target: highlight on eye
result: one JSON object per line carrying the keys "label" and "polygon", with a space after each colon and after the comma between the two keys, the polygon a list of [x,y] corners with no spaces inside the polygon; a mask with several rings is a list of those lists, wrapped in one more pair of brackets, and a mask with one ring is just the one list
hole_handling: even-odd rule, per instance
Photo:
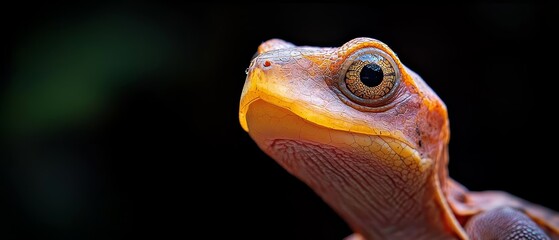
{"label": "highlight on eye", "polygon": [[339,85],[340,90],[351,100],[361,105],[372,106],[382,105],[395,91],[400,79],[400,75],[397,67],[394,61],[389,55],[378,49],[374,48],[366,48],[356,52],[346,60],[341,70],[343,73],[340,80]]}

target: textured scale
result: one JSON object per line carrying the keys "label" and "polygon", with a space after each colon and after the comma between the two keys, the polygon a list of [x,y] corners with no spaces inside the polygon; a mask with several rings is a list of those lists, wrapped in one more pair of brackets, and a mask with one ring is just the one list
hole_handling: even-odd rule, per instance
{"label": "textured scale", "polygon": [[466,231],[469,233],[472,240],[494,239],[519,240],[525,239],[528,240],[546,240],[550,239],[543,230],[538,227],[537,224],[524,214],[512,208],[501,208],[481,213],[471,218],[466,226]]}

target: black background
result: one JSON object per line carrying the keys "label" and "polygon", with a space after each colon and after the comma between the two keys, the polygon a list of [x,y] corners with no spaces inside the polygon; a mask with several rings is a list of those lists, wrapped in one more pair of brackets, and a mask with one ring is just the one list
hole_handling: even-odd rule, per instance
{"label": "black background", "polygon": [[172,238],[317,239],[340,239],[350,234],[350,229],[310,189],[290,175],[259,150],[238,123],[238,103],[248,64],[259,43],[271,38],[281,38],[297,45],[338,46],[355,37],[373,37],[386,43],[396,52],[403,63],[423,77],[447,104],[451,124],[450,175],[472,190],[500,189],[559,211],[557,156],[556,99],[557,62],[556,51],[559,8],[553,5],[507,4],[443,6],[435,5],[334,4],[271,4],[264,2],[245,5],[194,5],[144,2],[128,3],[63,5],[52,3],[5,7],[1,15],[4,46],[1,91],[5,96],[16,83],[13,77],[19,66],[20,48],[33,39],[33,33],[42,29],[60,28],[90,18],[101,19],[108,13],[146,22],[167,33],[173,53],[161,60],[167,67],[145,74],[118,76],[131,82],[120,86],[103,99],[104,105],[94,116],[77,124],[49,127],[47,131],[3,134],[0,190],[1,218],[0,236],[9,239],[122,239],[134,237]]}

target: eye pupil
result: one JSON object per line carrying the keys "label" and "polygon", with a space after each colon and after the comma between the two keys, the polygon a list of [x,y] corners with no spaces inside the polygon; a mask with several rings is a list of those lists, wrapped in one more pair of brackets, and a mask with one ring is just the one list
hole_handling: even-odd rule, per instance
{"label": "eye pupil", "polygon": [[385,105],[394,99],[395,94],[399,92],[400,75],[398,66],[394,60],[390,55],[379,49],[373,48],[364,48],[353,53],[346,58],[340,69],[338,83],[338,90],[347,97],[342,99],[348,99],[361,106],[374,107]]}
{"label": "eye pupil", "polygon": [[374,87],[380,85],[382,82],[384,75],[382,68],[378,65],[374,63],[370,63],[363,67],[360,73],[360,79],[363,84],[369,87]]}

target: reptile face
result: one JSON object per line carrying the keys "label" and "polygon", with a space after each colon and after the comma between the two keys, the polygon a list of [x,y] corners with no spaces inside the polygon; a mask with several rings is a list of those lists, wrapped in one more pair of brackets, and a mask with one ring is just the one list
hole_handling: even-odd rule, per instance
{"label": "reptile face", "polygon": [[258,56],[251,62],[242,95],[239,114],[242,127],[258,142],[260,147],[275,159],[282,158],[283,152],[274,151],[279,141],[290,142],[290,146],[304,148],[308,146],[339,149],[349,154],[362,155],[384,163],[388,167],[396,167],[402,178],[421,172],[430,166],[438,159],[443,145],[447,143],[449,134],[446,109],[443,103],[423,81],[420,77],[404,66],[388,46],[377,40],[368,38],[357,38],[338,48],[297,47],[283,41],[274,39],[264,43],[259,47]]}
{"label": "reptile face", "polygon": [[[429,221],[428,216],[441,213],[424,205],[434,205],[436,187],[425,187],[432,181],[437,164],[445,164],[445,149],[449,136],[446,108],[444,104],[420,77],[404,66],[388,46],[377,40],[368,38],[356,38],[338,48],[297,47],[281,40],[275,39],[264,42],[258,49],[258,54],[251,62],[241,98],[239,115],[241,124],[263,151],[273,158],[288,171],[306,183],[328,203],[357,231],[367,236],[389,236],[397,225],[421,225],[421,221]],[[388,225],[382,232],[369,233],[371,224],[379,226]],[[403,217],[414,214],[418,215],[416,219]],[[426,210],[433,212],[429,214],[419,213]],[[433,224],[440,228],[445,224]]]}

